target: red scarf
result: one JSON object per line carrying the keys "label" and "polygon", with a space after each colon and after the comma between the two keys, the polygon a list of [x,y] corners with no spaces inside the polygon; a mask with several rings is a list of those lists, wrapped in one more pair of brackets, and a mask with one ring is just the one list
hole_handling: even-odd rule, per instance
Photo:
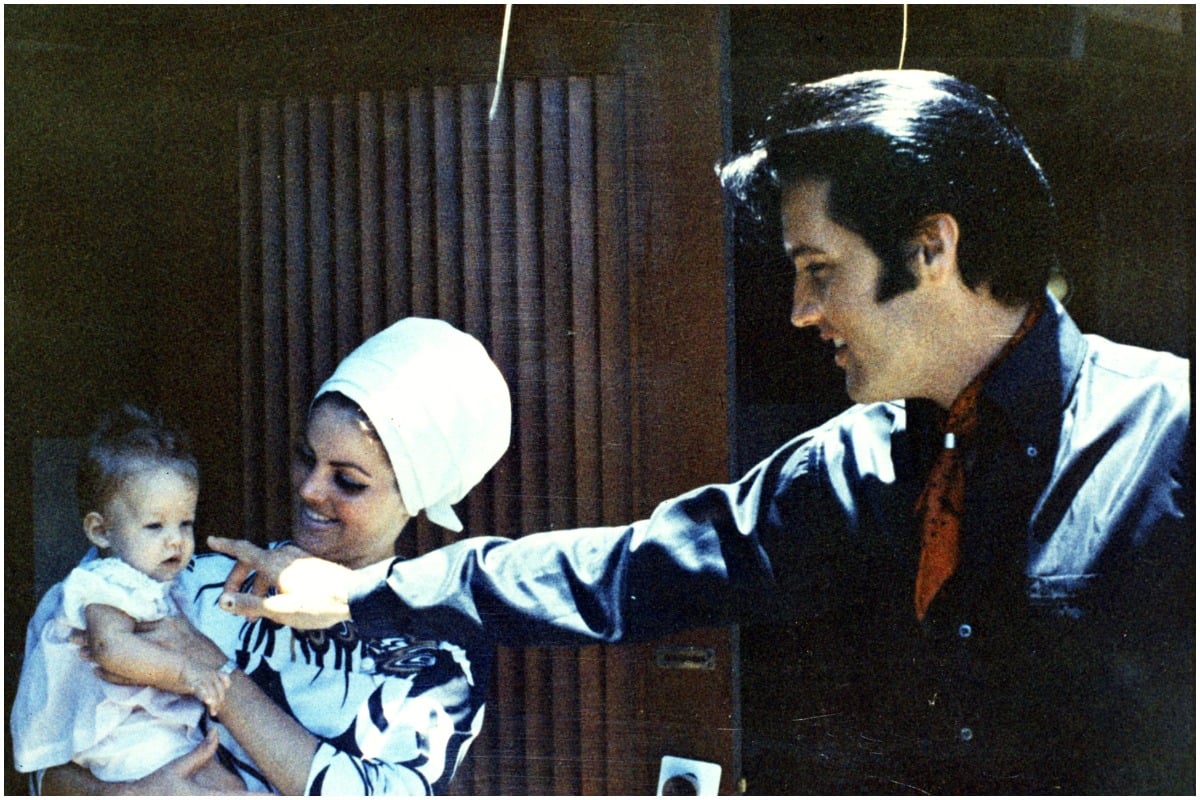
{"label": "red scarf", "polygon": [[951,406],[944,428],[945,446],[934,464],[915,509],[922,518],[922,548],[916,581],[914,601],[918,620],[923,620],[930,603],[941,587],[958,566],[960,527],[965,501],[965,474],[961,454],[962,447],[970,445],[979,423],[978,402],[987,378],[1034,326],[1046,305],[1040,300],[1033,304],[1022,323],[997,356],[960,394]]}

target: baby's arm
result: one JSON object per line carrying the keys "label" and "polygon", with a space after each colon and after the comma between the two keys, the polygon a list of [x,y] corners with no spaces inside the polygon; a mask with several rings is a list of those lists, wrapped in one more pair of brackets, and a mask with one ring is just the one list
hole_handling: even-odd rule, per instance
{"label": "baby's arm", "polygon": [[195,696],[206,704],[211,714],[218,715],[230,683],[229,677],[214,669],[197,665],[184,656],[135,635],[136,620],[117,608],[101,604],[91,604],[85,608],[88,643],[92,658],[105,670],[135,682],[178,694]]}

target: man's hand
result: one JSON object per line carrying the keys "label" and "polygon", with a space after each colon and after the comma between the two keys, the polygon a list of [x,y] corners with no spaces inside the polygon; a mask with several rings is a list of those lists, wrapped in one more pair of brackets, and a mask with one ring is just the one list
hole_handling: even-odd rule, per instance
{"label": "man's hand", "polygon": [[242,586],[250,575],[254,575],[253,585],[248,595],[263,598],[271,587],[278,587],[280,575],[290,564],[298,559],[308,557],[306,552],[293,545],[287,545],[271,550],[258,547],[248,541],[209,536],[207,542],[210,549],[235,558],[237,562],[227,578],[224,587],[225,593],[241,593]]}
{"label": "man's hand", "polygon": [[[220,607],[228,612],[251,618],[266,617],[280,624],[299,629],[322,629],[350,619],[348,596],[354,573],[348,568],[304,554],[302,550],[291,545],[267,551],[246,541],[209,537],[209,548],[238,559],[225,584],[225,590],[219,601]],[[250,572],[256,573],[251,592],[239,592]],[[267,590],[273,586],[278,593],[266,598]]]}

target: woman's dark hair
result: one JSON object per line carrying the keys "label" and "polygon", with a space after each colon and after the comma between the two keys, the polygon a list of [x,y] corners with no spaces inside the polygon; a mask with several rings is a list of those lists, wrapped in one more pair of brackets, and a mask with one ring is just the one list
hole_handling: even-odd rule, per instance
{"label": "woman's dark hair", "polygon": [[329,391],[321,394],[314,400],[310,409],[310,413],[319,407],[326,405],[351,413],[359,422],[366,433],[374,439],[382,441],[377,430],[367,414],[358,403],[340,392],[334,391]]}
{"label": "woman's dark hair", "polygon": [[77,472],[76,492],[81,514],[102,510],[130,477],[154,466],[162,466],[172,469],[195,485],[199,485],[199,467],[186,436],[182,431],[167,425],[159,415],[148,412],[132,404],[125,404],[103,415],[88,441],[86,452]]}
{"label": "woman's dark hair", "polygon": [[862,236],[884,265],[877,296],[880,302],[916,286],[916,277],[909,265],[914,251],[911,243],[923,218],[947,212],[959,222],[958,262],[964,283],[973,289],[985,285],[998,301],[1014,306],[1040,297],[1056,264],[1057,221],[1053,198],[1042,170],[1004,108],[995,99],[967,83],[941,73],[906,70],[855,73],[812,84],[793,86],[766,120],[765,129],[748,151],[718,166],[723,187],[734,201],[768,226],[778,217],[782,192],[800,180],[829,180],[828,215],[834,222]]}

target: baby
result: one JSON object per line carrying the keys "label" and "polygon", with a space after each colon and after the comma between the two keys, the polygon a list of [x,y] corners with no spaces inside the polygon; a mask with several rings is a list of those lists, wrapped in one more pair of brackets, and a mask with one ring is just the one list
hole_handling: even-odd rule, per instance
{"label": "baby", "polygon": [[[133,635],[135,626],[180,613],[171,592],[175,577],[188,566],[194,549],[193,531],[199,480],[197,463],[180,434],[137,407],[125,406],[107,418],[92,437],[79,473],[77,488],[85,535],[100,551],[101,558],[88,557],[43,598],[27,630],[25,658],[11,717],[14,758],[18,771],[30,772],[73,761],[107,782],[135,780],[195,748],[204,738],[200,728],[205,709],[216,717],[230,682],[226,673],[190,663],[185,657]],[[95,665],[81,658],[69,635],[85,628],[91,657],[102,668],[120,664],[124,676],[136,664],[139,680],[172,688],[170,693],[145,686],[124,686],[106,682],[95,674]],[[244,790],[241,780],[211,760],[195,778],[219,792]]]}

